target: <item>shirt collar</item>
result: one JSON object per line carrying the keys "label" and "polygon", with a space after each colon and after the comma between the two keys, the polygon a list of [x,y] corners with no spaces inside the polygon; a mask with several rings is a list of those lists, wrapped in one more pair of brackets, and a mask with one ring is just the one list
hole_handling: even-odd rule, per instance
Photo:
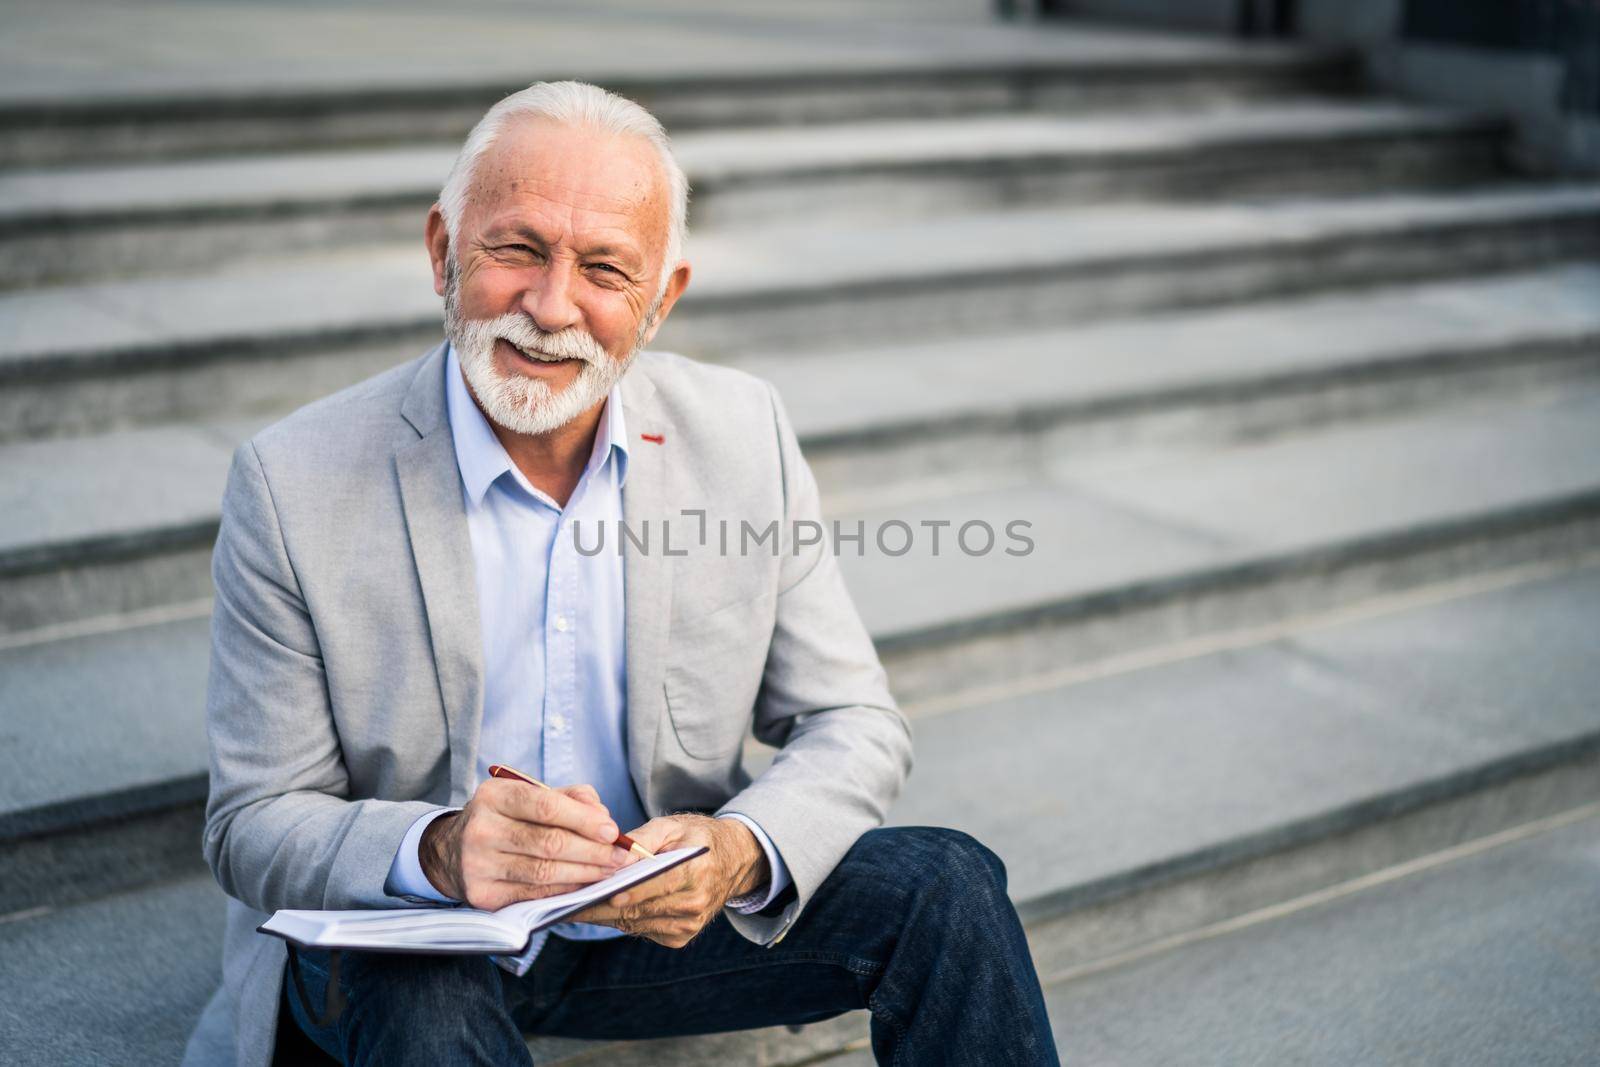
{"label": "shirt collar", "polygon": [[[448,352],[446,372],[448,413],[458,464],[469,499],[474,504],[480,504],[491,485],[508,471],[527,488],[526,478],[516,468],[467,388],[456,352],[451,344]],[[619,489],[625,481],[628,456],[627,438],[619,386],[614,385],[608,394],[583,477],[587,479],[596,474],[615,453],[616,459],[616,483]]]}

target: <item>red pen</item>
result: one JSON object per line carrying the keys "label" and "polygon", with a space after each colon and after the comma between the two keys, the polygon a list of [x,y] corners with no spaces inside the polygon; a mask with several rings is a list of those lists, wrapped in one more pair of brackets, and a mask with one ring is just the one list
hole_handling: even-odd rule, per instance
{"label": "red pen", "polygon": [[[524,773],[505,765],[491,764],[487,770],[491,777],[521,781],[534,786],[548,789],[552,787]],[[619,832],[614,844],[643,858],[654,858],[655,854],[625,834]]]}

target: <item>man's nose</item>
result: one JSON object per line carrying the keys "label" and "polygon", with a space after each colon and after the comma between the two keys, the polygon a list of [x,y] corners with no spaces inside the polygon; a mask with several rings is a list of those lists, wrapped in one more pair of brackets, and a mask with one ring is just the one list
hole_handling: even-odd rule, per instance
{"label": "man's nose", "polygon": [[537,282],[523,293],[522,307],[538,327],[548,332],[556,332],[578,324],[581,319],[581,313],[574,299],[573,265],[558,261],[548,265],[539,275]]}

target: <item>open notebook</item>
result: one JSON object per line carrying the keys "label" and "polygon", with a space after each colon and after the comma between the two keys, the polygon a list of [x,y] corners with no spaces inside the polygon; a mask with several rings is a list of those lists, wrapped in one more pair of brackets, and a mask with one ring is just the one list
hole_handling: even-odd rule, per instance
{"label": "open notebook", "polygon": [[520,954],[528,948],[533,934],[623,890],[658,875],[706,851],[704,846],[674,850],[628,865],[606,879],[567,894],[517,903],[492,912],[468,908],[420,908],[325,911],[313,910],[280,910],[257,929],[305,948],[350,949],[384,952],[452,954]]}

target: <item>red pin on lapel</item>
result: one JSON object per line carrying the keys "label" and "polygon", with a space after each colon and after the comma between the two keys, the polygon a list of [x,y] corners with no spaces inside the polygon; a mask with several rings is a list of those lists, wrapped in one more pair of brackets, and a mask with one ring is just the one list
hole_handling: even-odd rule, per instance
{"label": "red pin on lapel", "polygon": [[664,443],[664,435],[658,434],[653,434],[641,433],[640,437],[642,440],[651,442],[659,445]]}

